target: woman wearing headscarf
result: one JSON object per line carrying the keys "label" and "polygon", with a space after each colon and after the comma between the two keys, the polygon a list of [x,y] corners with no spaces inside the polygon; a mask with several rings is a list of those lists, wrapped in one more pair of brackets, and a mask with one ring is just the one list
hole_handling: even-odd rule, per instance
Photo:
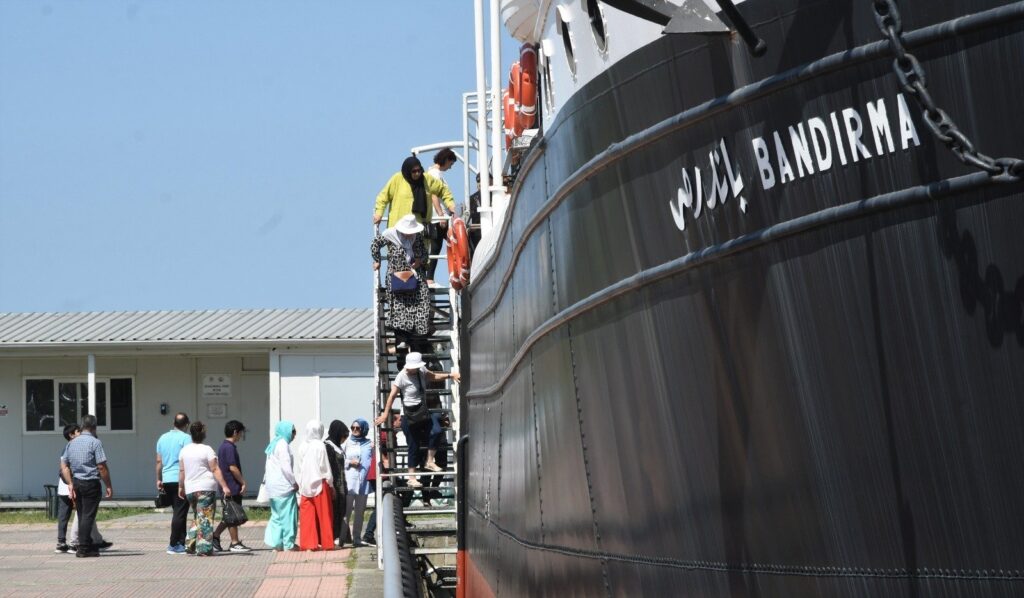
{"label": "woman wearing headscarf", "polygon": [[299,523],[299,550],[334,550],[333,527],[331,508],[333,488],[333,477],[329,463],[326,448],[322,440],[324,433],[323,424],[316,420],[310,420],[305,427],[305,441],[298,449]]}
{"label": "woman wearing headscarf", "polygon": [[429,223],[433,215],[432,195],[438,196],[450,212],[454,210],[455,205],[453,195],[445,183],[425,173],[420,162],[416,157],[412,156],[404,160],[400,171],[391,177],[376,198],[373,220],[375,224],[381,222],[386,208],[388,212],[388,227],[393,228],[402,217],[413,214],[418,222],[424,224]]}
{"label": "woman wearing headscarf", "polygon": [[[423,226],[413,216],[409,215],[400,219],[395,226],[387,229],[381,234],[375,237],[371,245],[371,254],[374,270],[379,270],[381,258],[381,249],[386,247],[388,264],[386,285],[390,307],[387,317],[386,326],[396,331],[397,335],[408,335],[427,336],[430,331],[430,291],[425,281],[423,268],[427,254],[422,236]],[[392,287],[396,276],[411,272],[415,278],[416,289],[406,291],[397,291]]]}
{"label": "woman wearing headscarf", "polygon": [[344,522],[347,527],[351,521],[351,537],[353,541],[353,546],[362,546],[360,534],[362,530],[363,520],[363,515],[371,485],[367,480],[373,453],[373,444],[368,435],[370,429],[365,419],[356,419],[350,426],[351,435],[343,446],[346,485],[347,489],[346,514]]}
{"label": "woman wearing headscarf", "polygon": [[296,493],[298,486],[293,470],[293,460],[290,444],[296,434],[295,427],[290,421],[282,420],[275,427],[275,435],[264,451],[267,456],[265,472],[265,484],[271,507],[271,516],[266,529],[264,543],[276,550],[297,550],[296,543],[297,510]]}
{"label": "woman wearing headscarf", "polygon": [[343,522],[346,510],[347,490],[344,471],[344,454],[341,448],[349,436],[349,428],[339,420],[333,420],[328,430],[327,438],[324,442],[329,465],[333,476],[333,506],[332,516],[334,544],[339,547],[346,539],[342,532]]}

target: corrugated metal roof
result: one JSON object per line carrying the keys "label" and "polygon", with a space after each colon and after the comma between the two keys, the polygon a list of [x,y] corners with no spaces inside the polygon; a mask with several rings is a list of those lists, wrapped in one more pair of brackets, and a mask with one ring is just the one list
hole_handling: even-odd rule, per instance
{"label": "corrugated metal roof", "polygon": [[250,309],[182,311],[86,312],[60,313],[0,313],[0,348],[76,344],[201,343],[267,341],[315,341],[370,340],[373,333],[373,311],[369,309]]}

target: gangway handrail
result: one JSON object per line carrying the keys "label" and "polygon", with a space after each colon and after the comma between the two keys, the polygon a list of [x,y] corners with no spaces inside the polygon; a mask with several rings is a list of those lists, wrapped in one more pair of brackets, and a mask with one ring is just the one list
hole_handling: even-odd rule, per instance
{"label": "gangway handrail", "polygon": [[417,572],[412,562],[412,556],[406,531],[397,524],[405,519],[400,504],[392,493],[384,495],[381,507],[376,510],[382,514],[381,535],[379,545],[384,565],[383,598],[418,598],[420,594],[420,584],[417,578]]}

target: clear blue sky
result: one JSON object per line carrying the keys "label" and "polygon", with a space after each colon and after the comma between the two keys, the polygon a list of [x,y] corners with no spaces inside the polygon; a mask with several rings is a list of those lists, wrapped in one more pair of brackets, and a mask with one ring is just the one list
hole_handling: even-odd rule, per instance
{"label": "clear blue sky", "polygon": [[[475,89],[471,0],[322,1],[266,0],[144,2],[0,0],[0,312],[370,306],[369,246],[372,199],[414,145],[461,138],[461,93]],[[448,177],[461,198],[461,176]],[[506,49],[502,63],[514,59]]]}

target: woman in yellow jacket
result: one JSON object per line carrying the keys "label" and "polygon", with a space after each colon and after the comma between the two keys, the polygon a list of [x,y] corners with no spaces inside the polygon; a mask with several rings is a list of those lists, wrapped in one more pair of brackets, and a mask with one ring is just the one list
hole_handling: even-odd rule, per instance
{"label": "woman in yellow jacket", "polygon": [[453,196],[446,184],[433,177],[426,175],[419,160],[413,156],[404,161],[400,172],[392,176],[376,198],[373,221],[376,225],[382,220],[386,207],[388,211],[388,228],[394,227],[401,218],[411,213],[415,215],[417,221],[425,225],[429,224],[433,215],[431,195],[437,195],[450,211],[454,211],[455,206]]}

